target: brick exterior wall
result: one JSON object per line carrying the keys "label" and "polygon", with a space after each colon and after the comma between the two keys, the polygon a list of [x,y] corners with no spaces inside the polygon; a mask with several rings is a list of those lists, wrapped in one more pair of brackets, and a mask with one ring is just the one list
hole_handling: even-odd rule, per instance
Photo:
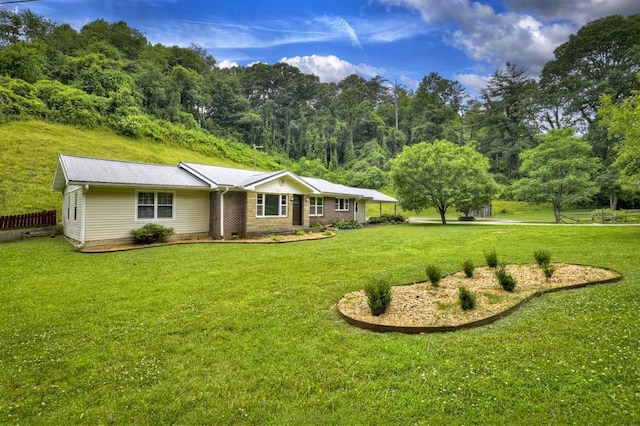
{"label": "brick exterior wall", "polygon": [[209,236],[214,239],[232,239],[235,234],[239,238],[244,238],[246,235],[246,222],[245,218],[246,196],[245,192],[228,192],[224,194],[224,236],[220,232],[221,221],[220,208],[220,192],[212,192],[210,197],[210,223]]}
{"label": "brick exterior wall", "polygon": [[[336,220],[354,220],[354,215],[355,199],[349,199],[349,211],[335,211],[335,198],[331,197],[324,197],[323,206],[324,211],[322,216],[310,216],[309,220],[311,224],[318,222],[326,225]],[[306,211],[308,215],[309,210],[307,205]]]}
{"label": "brick exterior wall", "polygon": [[242,192],[227,192],[224,196],[224,239],[232,239],[235,234],[239,238],[243,238],[246,236],[245,219],[246,193]]}
{"label": "brick exterior wall", "polygon": [[308,196],[302,196],[302,212],[303,226],[293,226],[293,205],[291,200],[294,194],[286,194],[288,198],[288,215],[285,217],[257,217],[256,212],[256,207],[257,193],[249,191],[246,195],[246,231],[247,235],[255,234],[284,233],[294,232],[298,229],[309,228],[309,205]]}

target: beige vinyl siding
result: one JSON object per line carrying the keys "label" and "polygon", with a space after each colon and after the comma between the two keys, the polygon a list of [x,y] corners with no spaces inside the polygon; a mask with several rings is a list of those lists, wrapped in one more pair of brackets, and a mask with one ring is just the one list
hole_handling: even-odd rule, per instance
{"label": "beige vinyl siding", "polygon": [[259,193],[282,194],[309,194],[311,193],[310,189],[305,186],[300,184],[294,180],[288,177],[282,178],[283,184],[281,186],[281,179],[275,179],[264,184],[256,186],[255,192]]}
{"label": "beige vinyl siding", "polygon": [[141,227],[151,222],[174,228],[175,235],[205,233],[209,232],[209,195],[208,191],[155,189],[149,188],[138,188],[138,190],[149,191],[174,192],[174,219],[162,219],[136,220],[136,188],[93,187],[86,193],[86,241],[106,240],[127,238],[131,237],[130,231]]}
{"label": "beige vinyl siding", "polygon": [[65,189],[63,197],[63,206],[62,210],[64,235],[67,237],[77,241],[82,241],[82,229],[83,195],[82,186],[75,185],[71,185],[66,188]]}

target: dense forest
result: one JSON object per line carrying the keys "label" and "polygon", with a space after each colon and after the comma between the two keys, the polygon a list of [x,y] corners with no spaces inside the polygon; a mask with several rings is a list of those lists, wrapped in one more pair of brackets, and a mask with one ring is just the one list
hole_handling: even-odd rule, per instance
{"label": "dense forest", "polygon": [[364,187],[381,188],[389,183],[389,163],[404,147],[443,139],[473,148],[488,158],[492,175],[505,189],[501,196],[509,197],[509,185],[520,177],[520,153],[539,144],[539,136],[553,129],[572,128],[588,142],[604,166],[600,173],[597,204],[635,205],[633,193],[623,190],[615,163],[621,139],[605,127],[598,113],[604,95],[615,106],[633,97],[640,86],[640,15],[606,17],[587,24],[555,50],[555,58],[546,64],[539,78],[534,78],[526,68],[510,63],[495,71],[478,98],[472,98],[459,83],[427,71],[415,90],[377,77],[368,80],[354,74],[337,83],[324,83],[286,63],[263,64],[225,69],[217,67],[216,59],[200,46],[181,47],[151,44],[142,33],[123,22],[110,23],[103,20],[92,21],[78,31],[67,24],[57,24],[26,10],[20,12],[0,11],[0,122],[35,118],[87,127],[106,127],[133,138],[174,139],[183,144],[217,144],[217,152],[224,152],[224,143],[258,145],[292,171]]}

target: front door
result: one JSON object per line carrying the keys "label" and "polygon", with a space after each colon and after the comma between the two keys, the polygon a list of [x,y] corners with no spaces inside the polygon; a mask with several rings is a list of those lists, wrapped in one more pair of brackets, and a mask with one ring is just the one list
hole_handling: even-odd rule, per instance
{"label": "front door", "polygon": [[295,194],[293,197],[293,201],[292,205],[293,211],[293,226],[299,226],[303,225],[302,204],[302,195]]}

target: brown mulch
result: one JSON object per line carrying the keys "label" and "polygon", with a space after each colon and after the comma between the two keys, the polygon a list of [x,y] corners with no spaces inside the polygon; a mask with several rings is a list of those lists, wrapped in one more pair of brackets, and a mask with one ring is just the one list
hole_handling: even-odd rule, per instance
{"label": "brown mulch", "polygon": [[[399,327],[434,327],[459,326],[494,316],[509,309],[533,294],[576,285],[610,280],[621,277],[618,273],[605,269],[571,264],[553,263],[556,269],[551,279],[546,280],[542,271],[537,265],[508,265],[505,270],[514,277],[517,283],[515,291],[511,294],[502,289],[494,275],[494,270],[487,267],[476,267],[473,278],[466,278],[462,271],[443,278],[438,287],[432,286],[430,282],[425,282],[392,287],[392,300],[387,312],[379,316],[372,316],[364,290],[348,293],[338,303],[337,308],[345,316],[360,322]],[[464,311],[459,307],[458,294],[460,286],[464,286],[476,295],[477,305],[474,310]]]}

